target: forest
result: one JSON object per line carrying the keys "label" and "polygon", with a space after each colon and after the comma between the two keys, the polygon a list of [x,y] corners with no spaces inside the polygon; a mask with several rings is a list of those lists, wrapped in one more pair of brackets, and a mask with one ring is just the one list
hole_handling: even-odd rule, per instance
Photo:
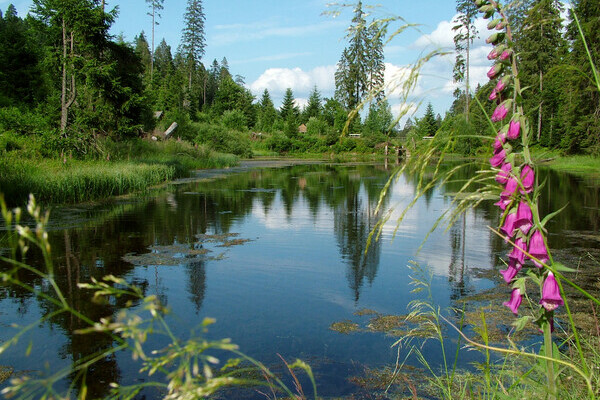
{"label": "forest", "polygon": [[[335,75],[335,96],[325,99],[315,85],[305,108],[297,107],[292,89],[288,88],[281,106],[276,108],[268,90],[255,97],[245,85],[244,77],[230,70],[226,57],[210,62],[203,60],[206,46],[205,17],[201,0],[188,0],[185,14],[182,18],[181,43],[176,49],[143,30],[130,42],[109,33],[112,23],[122,16],[99,0],[35,0],[30,12],[22,18],[10,4],[0,18],[0,171],[0,186],[7,196],[25,196],[17,184],[37,176],[37,181],[48,182],[48,170],[56,177],[69,164],[109,172],[116,163],[137,159],[134,170],[144,164],[153,166],[147,171],[160,172],[147,183],[181,175],[191,168],[232,165],[240,158],[286,154],[322,157],[340,153],[370,155],[387,153],[391,145],[417,149],[425,136],[453,141],[452,151],[466,156],[488,156],[487,136],[494,138],[488,120],[493,104],[487,99],[492,83],[473,88],[469,77],[472,43],[481,33],[476,30],[477,7],[469,0],[458,0],[454,25],[456,58],[453,78],[459,84],[453,104],[443,117],[429,103],[422,118],[409,118],[401,128],[386,98],[384,54],[388,25],[371,17],[358,1]],[[568,154],[598,154],[600,150],[600,96],[594,85],[592,65],[600,58],[600,6],[594,0],[577,0],[565,15],[564,3],[554,0],[525,0],[508,8],[520,69],[519,76],[525,87],[523,99],[533,131],[532,146]],[[146,0],[154,28],[165,0]],[[172,122],[177,122],[177,144],[159,143]],[[576,12],[584,35],[580,35],[572,17]],[[83,176],[83,184],[92,178]],[[177,154],[187,155],[184,161]]]}

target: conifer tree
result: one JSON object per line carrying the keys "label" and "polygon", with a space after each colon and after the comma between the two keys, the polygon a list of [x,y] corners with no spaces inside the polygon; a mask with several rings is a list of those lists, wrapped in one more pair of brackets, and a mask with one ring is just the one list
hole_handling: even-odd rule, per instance
{"label": "conifer tree", "polygon": [[383,81],[385,65],[383,61],[383,30],[376,24],[367,25],[362,7],[363,2],[359,1],[355,9],[349,34],[349,45],[345,48],[339,61],[335,75],[336,89],[336,98],[349,109],[355,108],[365,99],[365,95],[374,89],[379,93],[373,93],[376,98],[383,96],[379,88],[383,87]]}
{"label": "conifer tree", "polygon": [[[455,48],[457,53],[454,69],[454,80],[457,82],[465,82],[465,114],[467,123],[469,119],[470,85],[470,54],[471,46],[478,33],[475,25],[478,9],[475,3],[471,0],[458,0],[456,9],[459,14],[454,22],[453,31],[457,32],[454,37]],[[460,95],[460,91],[455,93],[457,99]]]}
{"label": "conifer tree", "polygon": [[145,0],[148,5],[150,11],[146,14],[152,18],[152,32],[150,54],[151,52],[151,63],[150,74],[152,80],[154,69],[154,61],[155,39],[155,27],[160,24],[158,21],[161,17],[160,11],[164,9],[164,0]]}
{"label": "conifer tree", "polygon": [[280,114],[283,120],[286,121],[294,120],[295,121],[299,113],[299,112],[295,104],[295,101],[292,89],[287,87],[280,109]]}
{"label": "conifer tree", "polygon": [[267,89],[265,89],[261,98],[259,105],[258,120],[257,125],[260,130],[265,131],[270,131],[277,117],[277,113],[270,95]]}
{"label": "conifer tree", "polygon": [[201,62],[201,59],[205,52],[205,38],[204,27],[205,17],[201,0],[188,0],[186,11],[184,17],[184,28],[182,34],[182,47],[189,65],[188,82],[188,90],[192,91],[192,75]]}
{"label": "conifer tree", "polygon": [[[546,85],[548,72],[563,62],[566,55],[567,45],[562,35],[562,20],[560,16],[562,5],[558,0],[535,0],[523,21],[523,29],[519,40],[520,74],[523,85],[531,88],[523,94],[527,108],[534,110],[537,115],[534,115],[537,127],[537,141],[541,140],[543,127],[550,123],[550,117],[555,114],[558,106],[557,98],[552,93],[552,80]],[[550,78],[556,82],[557,75],[553,74]]]}
{"label": "conifer tree", "polygon": [[316,86],[315,85],[309,97],[308,102],[304,110],[303,114],[303,118],[304,122],[308,121],[312,117],[319,118],[321,114],[322,107],[321,100],[321,95]]}

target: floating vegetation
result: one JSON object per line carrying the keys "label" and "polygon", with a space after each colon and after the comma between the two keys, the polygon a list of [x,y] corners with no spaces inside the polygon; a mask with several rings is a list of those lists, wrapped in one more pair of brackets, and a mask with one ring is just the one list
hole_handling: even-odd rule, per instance
{"label": "floating vegetation", "polygon": [[204,242],[223,242],[229,240],[229,238],[235,237],[239,236],[239,233],[227,233],[225,234],[196,234],[195,236],[199,241]]}
{"label": "floating vegetation", "polygon": [[425,370],[406,365],[399,371],[389,367],[377,368],[365,368],[363,374],[356,376],[350,377],[349,381],[356,385],[370,395],[366,398],[383,399],[402,399],[406,398],[411,399],[421,399],[424,397],[417,397],[418,394],[423,394],[425,388],[424,387],[428,382],[429,377]]}
{"label": "floating vegetation", "polygon": [[330,329],[339,333],[346,334],[357,332],[360,330],[358,324],[348,320],[347,320],[339,322],[335,322],[331,324],[329,329]]}
{"label": "floating vegetation", "polygon": [[354,312],[356,316],[372,316],[364,328],[361,328],[359,324],[349,320],[333,323],[330,327],[331,330],[345,334],[359,332],[384,333],[394,337],[413,336],[411,337],[427,338],[432,336],[433,332],[431,328],[430,319],[424,315],[417,316],[404,314],[398,315],[385,315],[369,309],[364,309]]}
{"label": "floating vegetation", "polygon": [[354,315],[359,316],[373,315],[377,315],[378,314],[376,311],[369,309],[360,309],[354,313]]}
{"label": "floating vegetation", "polygon": [[400,331],[400,328],[405,324],[406,316],[392,315],[377,315],[371,319],[367,327],[370,331],[377,332],[381,332],[395,336],[400,336],[406,333],[405,331]]}
{"label": "floating vegetation", "polygon": [[232,240],[229,240],[217,246],[218,247],[229,247],[234,246],[241,245],[247,242],[251,241],[251,239],[236,239]]}
{"label": "floating vegetation", "polygon": [[14,371],[15,370],[11,367],[5,366],[0,365],[0,383],[2,383],[11,377]]}
{"label": "floating vegetation", "polygon": [[212,235],[202,234],[194,235],[199,241],[192,243],[175,243],[167,245],[153,245],[148,247],[149,253],[140,254],[130,253],[122,257],[123,260],[137,266],[145,266],[149,265],[160,266],[171,266],[186,265],[194,262],[208,260],[220,260],[225,258],[225,253],[221,252],[218,255],[211,257],[206,256],[214,250],[208,248],[211,244],[215,247],[229,247],[243,244],[251,240],[249,239],[230,239],[238,236],[238,233]]}

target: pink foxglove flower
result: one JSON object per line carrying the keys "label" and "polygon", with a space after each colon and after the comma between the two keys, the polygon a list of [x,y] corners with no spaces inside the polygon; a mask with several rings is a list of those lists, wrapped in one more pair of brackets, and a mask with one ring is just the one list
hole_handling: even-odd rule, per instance
{"label": "pink foxglove flower", "polygon": [[516,315],[518,314],[518,309],[521,304],[522,300],[522,296],[520,291],[521,290],[517,288],[512,291],[510,301],[502,303],[506,306]]}
{"label": "pink foxglove flower", "polygon": [[522,268],[522,264],[520,264],[517,260],[513,259],[509,259],[509,263],[507,269],[505,270],[501,270],[500,273],[503,277],[506,283],[510,283]]}
{"label": "pink foxglove flower", "polygon": [[497,175],[495,179],[498,183],[502,184],[506,184],[507,183],[510,176],[510,173],[512,169],[512,165],[509,163],[505,163],[501,166],[501,170]]}
{"label": "pink foxglove flower", "polygon": [[515,241],[515,245],[509,255],[509,258],[512,259],[516,260],[517,263],[522,264],[525,260],[525,254],[524,252],[527,248],[527,244],[525,240],[521,238],[517,238]]}
{"label": "pink foxglove flower", "polygon": [[518,138],[519,137],[521,125],[519,121],[512,120],[509,125],[509,128],[507,133],[507,137],[512,140],[514,140]]}
{"label": "pink foxglove flower", "polygon": [[518,182],[514,177],[510,177],[505,187],[505,189],[501,194],[501,196],[510,197],[516,193],[518,186]]}
{"label": "pink foxglove flower", "polygon": [[535,174],[533,169],[530,165],[526,165],[522,167],[520,176],[521,178],[521,182],[523,186],[522,192],[523,194],[528,193],[529,193],[533,190],[533,186],[535,178]]}
{"label": "pink foxglove flower", "polygon": [[488,98],[490,100],[488,101],[493,101],[497,99],[499,93],[495,90],[493,90],[490,94]]}
{"label": "pink foxglove flower", "polygon": [[506,198],[500,198],[502,199],[497,202],[493,204],[497,206],[503,211],[505,211],[512,202],[512,200],[510,197]]}
{"label": "pink foxglove flower", "polygon": [[507,116],[508,112],[509,102],[507,101],[502,103],[497,107],[493,113],[491,118],[493,122],[497,122],[501,121]]}
{"label": "pink foxglove flower", "polygon": [[558,306],[562,306],[564,302],[562,298],[558,284],[552,272],[549,272],[547,277],[543,284],[542,289],[542,297],[540,303],[547,311],[551,311],[555,310]]}
{"label": "pink foxglove flower", "polygon": [[504,161],[506,158],[506,150],[502,149],[496,153],[490,160],[490,163],[492,167],[497,167],[501,165]]}
{"label": "pink foxglove flower", "polygon": [[516,213],[509,213],[506,217],[504,221],[504,225],[501,227],[501,231],[503,231],[509,238],[513,236],[514,232],[516,217]]}
{"label": "pink foxglove flower", "polygon": [[533,225],[533,217],[531,209],[529,205],[526,201],[521,201],[518,206],[517,211],[517,215],[515,223],[515,228],[521,230],[526,236]]}
{"label": "pink foxglove flower", "polygon": [[540,261],[532,260],[538,268],[542,268],[544,266],[539,262],[546,263],[549,261],[549,257],[542,233],[537,229],[532,235],[529,241],[529,246],[528,253],[533,257]]}

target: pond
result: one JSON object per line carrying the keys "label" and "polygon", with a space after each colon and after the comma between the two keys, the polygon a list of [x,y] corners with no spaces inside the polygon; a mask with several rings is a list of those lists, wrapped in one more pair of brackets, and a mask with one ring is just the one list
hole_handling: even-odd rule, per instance
{"label": "pond", "polygon": [[[92,303],[92,293],[78,289],[76,284],[112,274],[139,286],[145,295],[156,295],[171,311],[166,321],[177,336],[187,338],[191,332],[210,339],[229,338],[245,353],[286,376],[281,356],[290,363],[299,357],[314,369],[320,397],[360,397],[365,388],[357,384],[366,371],[393,366],[396,361],[398,332],[381,332],[377,317],[406,314],[409,302],[425,295],[411,293],[412,261],[431,272],[432,300],[443,309],[463,306],[464,299],[501,285],[497,272],[507,247],[487,226],[495,226],[500,215],[490,200],[469,212],[446,232],[439,228],[422,244],[438,217],[447,209],[462,182],[450,182],[427,192],[413,207],[396,230],[396,219],[414,197],[417,178],[406,173],[391,185],[383,210],[393,209],[378,241],[373,241],[366,252],[367,237],[382,215],[375,213],[380,194],[394,168],[382,165],[311,163],[267,165],[248,163],[227,171],[198,172],[196,176],[142,196],[118,198],[105,203],[53,208],[49,229],[59,287],[73,307],[93,319],[117,315],[125,299],[103,304]],[[115,345],[107,336],[76,334],[85,324],[64,314],[47,321],[35,323],[53,308],[24,289],[0,285],[0,344],[6,341],[20,328],[34,323],[34,328],[0,356],[0,365],[18,375],[45,376]],[[542,214],[569,204],[550,224],[550,246],[571,265],[598,256],[600,209],[598,184],[568,175],[544,172],[546,183],[541,194]],[[88,373],[89,394],[94,398],[109,394],[109,382],[138,383],[148,378],[137,373],[141,364],[122,352],[102,358]],[[432,366],[441,364],[440,346],[431,340],[423,350]],[[47,284],[32,274],[22,273],[21,281],[43,292],[51,292]],[[476,352],[461,353],[461,367],[480,359]],[[265,398],[252,389],[225,398]],[[149,338],[148,347],[161,348],[168,344],[166,337]],[[77,374],[70,374],[55,387],[65,391]],[[206,316],[217,320],[205,333],[200,326]],[[148,391],[145,398],[160,398],[161,392]],[[39,265],[34,252],[27,261]],[[351,333],[339,327],[356,328]],[[463,177],[476,171],[474,166]]]}

